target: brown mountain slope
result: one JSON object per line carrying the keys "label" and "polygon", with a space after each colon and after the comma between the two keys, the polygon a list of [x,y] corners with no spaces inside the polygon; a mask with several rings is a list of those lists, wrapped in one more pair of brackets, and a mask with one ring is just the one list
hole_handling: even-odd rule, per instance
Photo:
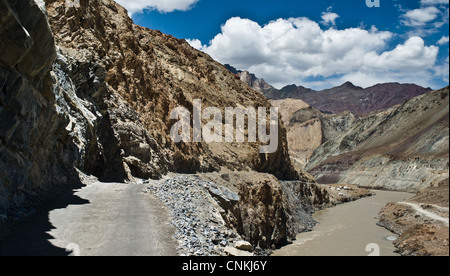
{"label": "brown mountain slope", "polygon": [[[182,172],[210,171],[225,167],[232,169],[251,169],[272,173],[282,178],[295,178],[296,174],[289,161],[284,129],[280,128],[280,138],[278,150],[275,154],[259,154],[259,144],[216,144],[198,143],[174,144],[169,136],[170,128],[176,122],[170,119],[170,110],[181,105],[191,110],[193,99],[202,99],[204,108],[211,106],[222,108],[240,106],[269,107],[270,103],[261,95],[248,87],[222,66],[207,55],[192,48],[186,42],[158,32],[134,25],[124,9],[111,0],[94,1],[82,0],[79,5],[73,6],[62,0],[46,0],[49,20],[62,54],[70,57],[69,62],[72,75],[75,80],[85,65],[98,70],[90,74],[106,83],[109,94],[116,94],[136,111],[140,121],[146,130],[164,150],[164,155],[175,171]],[[147,162],[134,158],[125,158],[125,162],[132,172],[136,171],[138,175],[145,176],[141,169]],[[97,101],[105,95],[101,93],[92,93],[91,98]],[[104,100],[109,105],[115,105]]]}

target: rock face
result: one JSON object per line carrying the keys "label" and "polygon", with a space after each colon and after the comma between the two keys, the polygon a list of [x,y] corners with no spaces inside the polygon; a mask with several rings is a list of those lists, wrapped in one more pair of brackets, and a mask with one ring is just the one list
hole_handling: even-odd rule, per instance
{"label": "rock face", "polygon": [[240,71],[228,64],[224,66],[231,72],[236,75],[236,78],[238,78],[243,82],[247,84],[252,88],[257,91],[262,93],[264,91],[271,89],[275,89],[274,87],[269,84],[263,79],[257,78],[256,75],[251,73],[247,71]]}
{"label": "rock face", "polygon": [[181,255],[230,255],[252,254],[244,251],[251,251],[257,255],[266,255],[274,248],[288,244],[295,239],[297,234],[304,231],[311,231],[316,223],[312,217],[312,213],[319,209],[328,207],[372,194],[368,191],[354,189],[354,193],[349,193],[348,198],[338,197],[331,188],[317,185],[313,179],[301,181],[280,181],[272,175],[254,172],[235,172],[225,171],[192,175],[169,175],[158,181],[150,181],[147,188],[164,202],[172,212],[173,223],[178,229],[176,236],[179,242]]}
{"label": "rock face", "polygon": [[0,139],[0,210],[14,208],[24,203],[25,200],[39,189],[65,181],[71,176],[72,168],[68,166],[75,157],[73,144],[66,129],[68,118],[56,105],[59,90],[54,85],[55,79],[51,72],[53,64],[57,56],[53,36],[44,14],[36,3],[31,1],[0,1],[0,8]]}
{"label": "rock face", "polygon": [[291,99],[286,99],[282,100],[271,100],[272,105],[279,107],[282,118],[287,130],[287,134],[290,156],[296,166],[303,169],[309,161],[315,150],[328,141],[332,140],[347,131],[357,121],[358,117],[349,112],[345,112],[341,114],[327,114],[323,113],[301,100]]}
{"label": "rock face", "polygon": [[350,184],[399,190],[408,190],[415,191],[432,186],[448,178],[449,160],[449,150],[448,146],[449,134],[448,114],[449,110],[449,92],[448,87],[412,99],[400,106],[364,117],[357,121],[348,131],[324,144],[316,150],[307,168],[320,182]]}
{"label": "rock face", "polygon": [[157,178],[169,171],[185,172],[212,171],[225,167],[232,169],[248,169],[272,173],[281,178],[294,179],[300,177],[290,164],[284,127],[280,127],[278,152],[271,154],[259,154],[260,143],[226,144],[187,143],[175,144],[169,136],[174,120],[170,120],[170,112],[174,107],[183,106],[191,110],[193,99],[202,99],[204,108],[211,106],[220,108],[241,106],[270,107],[270,103],[262,96],[235,78],[229,71],[206,55],[193,49],[185,42],[164,34],[134,25],[124,9],[113,1],[61,1],[50,0],[44,2],[10,0],[1,2],[0,82],[1,92],[0,104],[1,178],[2,201],[9,202],[14,197],[22,198],[22,191],[56,181],[65,182],[66,173],[60,171],[79,169],[104,181],[122,181],[133,177],[146,178]]}
{"label": "rock face", "polygon": [[[47,0],[47,6],[50,23],[63,56],[68,57],[70,70],[69,74],[77,86],[77,80],[82,91],[94,101],[107,104],[99,109],[104,112],[112,107],[117,108],[115,99],[121,99],[129,109],[135,110],[136,118],[123,118],[125,123],[138,121],[153,142],[161,147],[160,155],[153,159],[153,168],[145,167],[148,161],[139,158],[146,155],[147,143],[152,149],[151,141],[144,143],[144,149],[139,149],[140,140],[133,136],[134,141],[127,142],[126,131],[119,133],[121,128],[112,123],[113,131],[120,140],[125,164],[133,175],[146,176],[158,166],[167,170],[182,172],[213,171],[223,167],[234,169],[249,169],[272,173],[281,178],[294,178],[298,176],[290,164],[284,128],[280,128],[280,142],[278,151],[274,154],[260,155],[258,143],[226,144],[188,143],[174,144],[170,136],[170,130],[175,121],[170,119],[170,113],[173,108],[182,106],[192,110],[193,99],[201,99],[203,109],[213,106],[220,108],[241,106],[266,107],[270,106],[263,96],[251,89],[235,78],[233,74],[205,54],[195,50],[186,42],[161,33],[134,25],[124,9],[111,0],[97,1],[82,0],[76,5],[69,5],[64,1]],[[86,80],[104,85],[105,90],[91,89],[92,85],[86,85]],[[138,150],[144,153],[137,156],[134,151]],[[106,116],[116,117],[107,112]]]}

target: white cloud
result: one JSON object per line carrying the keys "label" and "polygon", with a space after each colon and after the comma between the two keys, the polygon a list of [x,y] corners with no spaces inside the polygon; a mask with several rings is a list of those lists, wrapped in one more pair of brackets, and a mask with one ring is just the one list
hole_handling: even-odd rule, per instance
{"label": "white cloud", "polygon": [[445,82],[449,82],[449,58],[448,56],[443,64],[435,66],[434,70],[437,77],[441,77]]}
{"label": "white cloud", "polygon": [[449,36],[443,36],[437,43],[437,45],[444,45],[449,43]]}
{"label": "white cloud", "polygon": [[127,9],[130,15],[138,12],[142,12],[145,9],[151,9],[156,10],[160,12],[172,12],[176,10],[185,11],[191,9],[194,4],[200,0],[114,0],[118,3]]}
{"label": "white cloud", "polygon": [[341,30],[335,28],[324,30],[318,23],[306,18],[279,19],[271,22],[264,26],[250,20],[235,17],[228,20],[222,27],[222,32],[215,37],[208,45],[201,46],[201,42],[191,41],[191,45],[206,52],[221,63],[228,63],[239,69],[248,70],[277,87],[295,83],[313,87],[320,87],[331,82],[354,80],[355,84],[363,86],[373,84],[369,77],[373,80],[377,79],[402,80],[414,82],[418,79],[425,82],[432,77],[431,71],[435,63],[439,50],[437,46],[426,46],[423,40],[419,37],[412,37],[389,51],[389,42],[395,34],[389,32],[381,31],[373,27],[369,30],[358,28],[352,28]]}
{"label": "white cloud", "polygon": [[330,25],[332,26],[336,26],[336,19],[340,17],[338,14],[331,12],[323,12],[322,15],[322,19],[323,21],[321,23],[328,26]]}
{"label": "white cloud", "polygon": [[399,11],[403,14],[400,17],[400,22],[402,25],[412,28],[406,33],[410,36],[418,36],[425,37],[437,33],[442,30],[441,28],[449,22],[449,15],[448,0],[420,0],[420,8],[412,10],[404,10],[400,4],[395,4],[399,7]]}
{"label": "white cloud", "polygon": [[202,42],[198,39],[186,39],[187,42],[194,48],[198,50],[202,50],[203,48]]}
{"label": "white cloud", "polygon": [[430,22],[434,21],[438,16],[440,14],[440,10],[437,8],[433,6],[429,6],[429,7],[411,10],[407,12],[403,15],[404,19],[402,22],[404,25],[409,26],[420,27],[425,25]]}
{"label": "white cloud", "polygon": [[412,37],[403,44],[397,46],[394,50],[385,52],[380,55],[374,52],[368,53],[365,57],[365,64],[373,69],[377,69],[385,71],[390,70],[405,72],[416,71],[421,71],[432,68],[436,62],[437,56],[439,51],[438,47],[434,46],[426,47],[422,38],[418,37]]}

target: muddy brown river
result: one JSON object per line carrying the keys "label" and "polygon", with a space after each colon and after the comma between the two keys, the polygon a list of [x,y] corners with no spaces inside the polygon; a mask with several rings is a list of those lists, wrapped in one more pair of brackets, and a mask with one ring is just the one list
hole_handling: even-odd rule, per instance
{"label": "muddy brown river", "polygon": [[363,199],[321,211],[315,214],[314,218],[319,222],[314,231],[306,233],[299,234],[296,241],[292,244],[275,251],[273,256],[367,256],[371,255],[386,256],[399,256],[399,254],[394,253],[395,249],[391,238],[396,236],[389,231],[376,225],[379,212],[389,202],[405,201],[413,196],[413,194],[399,192],[375,191],[376,195],[372,197]]}

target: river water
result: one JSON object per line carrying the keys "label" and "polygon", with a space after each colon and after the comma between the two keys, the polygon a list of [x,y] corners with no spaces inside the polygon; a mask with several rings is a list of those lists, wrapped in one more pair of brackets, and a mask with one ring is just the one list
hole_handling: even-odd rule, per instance
{"label": "river water", "polygon": [[314,216],[315,220],[319,222],[314,231],[306,233],[299,234],[296,241],[292,244],[275,251],[273,256],[367,256],[371,254],[383,256],[400,256],[394,252],[395,248],[391,239],[394,234],[387,230],[376,225],[378,221],[376,218],[383,207],[390,202],[405,201],[414,195],[409,193],[382,191],[374,191],[377,195],[367,198],[317,212]]}

